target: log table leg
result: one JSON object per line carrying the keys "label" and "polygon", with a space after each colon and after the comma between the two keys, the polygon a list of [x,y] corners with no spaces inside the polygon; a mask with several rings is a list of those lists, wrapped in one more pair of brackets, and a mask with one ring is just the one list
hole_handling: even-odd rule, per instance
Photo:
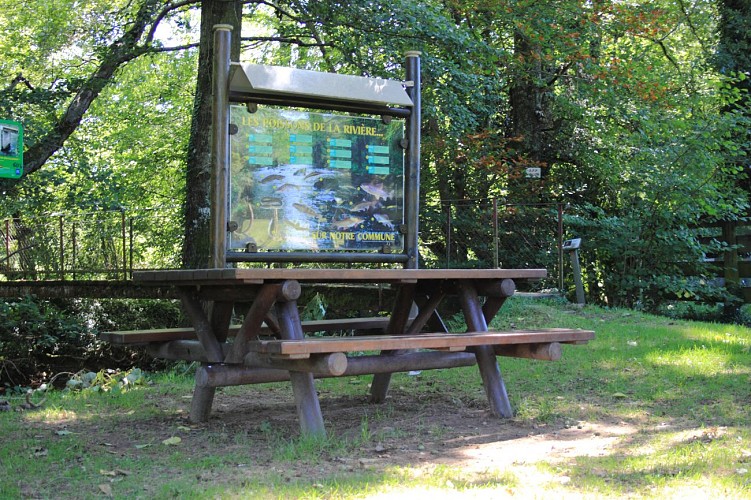
{"label": "log table leg", "polygon": [[[492,346],[475,346],[474,351],[486,394],[490,405],[491,413],[496,416],[512,417],[513,413],[504,382],[500,373],[495,354]],[[458,291],[461,305],[469,331],[482,332],[489,330],[481,307],[479,303],[477,291],[472,285],[461,281],[458,285]]]}
{"label": "log table leg", "polygon": [[[213,404],[216,388],[204,386],[199,384],[198,372],[204,368],[207,364],[202,364],[197,370],[193,396],[191,401],[190,420],[196,423],[208,421]],[[211,312],[209,322],[209,326],[217,341],[222,342],[226,341],[228,335],[228,331],[232,316],[234,302],[228,301],[218,301],[211,304]]]}
{"label": "log table leg", "polygon": [[[404,284],[399,289],[396,299],[393,312],[389,320],[386,332],[389,335],[396,335],[404,332],[408,321],[413,302],[415,289],[415,284]],[[382,403],[386,398],[391,378],[392,373],[379,373],[374,376],[371,383],[370,394],[370,401],[374,403]],[[380,356],[391,356],[396,355],[399,351],[382,351]]]}
{"label": "log table leg", "polygon": [[[289,371],[302,433],[306,435],[325,436],[325,429],[319,402],[314,383],[313,373]],[[304,337],[295,299],[277,303],[279,325],[282,339],[287,340],[303,339]]]}
{"label": "log table leg", "polygon": [[[194,386],[193,395],[191,401],[191,405],[189,417],[190,422],[195,423],[200,423],[208,421],[211,411],[216,390],[215,387],[198,386],[197,382]],[[198,377],[198,371],[208,365],[203,363],[197,370],[196,375],[196,380]]]}
{"label": "log table leg", "polygon": [[299,284],[293,282],[297,287],[293,285],[285,288],[282,284],[266,284],[261,287],[249,309],[227,355],[224,360],[227,364],[237,363],[241,363],[246,353],[248,342],[256,338],[265,317],[267,316],[270,309],[278,298],[285,300],[295,300],[299,297],[300,291]]}
{"label": "log table leg", "polygon": [[[179,289],[178,291],[184,309],[190,318],[197,336],[201,342],[210,363],[217,363],[222,361],[222,349],[213,330],[213,325],[207,316],[198,298],[189,290]],[[189,418],[191,422],[197,423],[208,421],[215,394],[215,387],[200,386],[195,383]],[[214,322],[219,323],[219,317]]]}
{"label": "log table leg", "polygon": [[234,302],[230,301],[216,301],[211,306],[210,323],[215,336],[219,342],[226,342],[228,336],[228,332],[232,317],[234,306]]}

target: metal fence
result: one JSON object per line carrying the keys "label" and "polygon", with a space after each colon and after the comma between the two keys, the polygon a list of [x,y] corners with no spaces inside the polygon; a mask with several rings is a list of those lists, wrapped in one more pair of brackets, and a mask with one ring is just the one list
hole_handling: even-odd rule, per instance
{"label": "metal fence", "polygon": [[563,288],[562,278],[563,258],[561,248],[564,236],[562,204],[511,204],[497,198],[469,200],[448,200],[426,210],[429,220],[422,227],[423,251],[427,267],[460,268],[547,268],[549,278],[537,285],[543,288]]}
{"label": "metal fence", "polygon": [[[152,210],[101,212],[6,219],[0,222],[2,245],[0,249],[0,271],[7,280],[39,280],[130,279],[133,270],[178,268],[180,264],[182,227],[177,207],[160,207]],[[508,204],[497,198],[472,200],[452,200],[425,206],[421,215],[421,266],[427,268],[547,268],[549,278],[537,284],[538,288],[562,288],[563,205],[559,204]]]}
{"label": "metal fence", "polygon": [[8,280],[129,279],[134,269],[173,268],[179,266],[181,239],[180,232],[182,228],[174,228],[172,222],[164,225],[160,222],[176,219],[166,212],[175,208],[168,207],[163,209],[148,210],[131,213],[124,211],[93,212],[73,215],[69,214],[5,219],[0,224],[2,243],[0,250],[0,269]]}

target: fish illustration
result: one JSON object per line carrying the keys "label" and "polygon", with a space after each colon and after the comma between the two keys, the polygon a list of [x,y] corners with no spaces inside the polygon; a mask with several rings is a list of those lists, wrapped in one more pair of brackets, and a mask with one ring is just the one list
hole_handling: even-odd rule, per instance
{"label": "fish illustration", "polygon": [[334,224],[337,229],[341,230],[353,228],[362,223],[366,219],[359,217],[348,217],[348,218],[341,220],[335,222]]}
{"label": "fish illustration", "polygon": [[302,168],[295,171],[293,175],[302,175],[306,173],[306,168]]}
{"label": "fish illustration", "polygon": [[374,214],[374,217],[377,222],[386,227],[392,230],[394,229],[394,225],[387,215],[383,214]]}
{"label": "fish illustration", "polygon": [[362,212],[366,211],[375,206],[379,202],[376,200],[374,201],[367,201],[359,203],[353,206],[350,210],[350,211],[355,212]]}
{"label": "fish illustration", "polygon": [[284,176],[277,174],[271,174],[262,179],[261,179],[260,183],[262,184],[266,184],[271,182],[280,180],[284,179]]}
{"label": "fish illustration", "polygon": [[333,193],[333,192],[328,191],[330,192],[325,192],[321,193],[316,196],[316,200],[324,202],[333,202],[337,199],[336,198]]}
{"label": "fish illustration", "polygon": [[392,194],[388,192],[383,189],[383,185],[377,185],[364,183],[359,186],[362,190],[378,199],[386,200],[392,197]]}
{"label": "fish illustration", "polygon": [[261,206],[264,207],[281,207],[283,203],[281,198],[275,197],[263,197],[261,200]]}
{"label": "fish illustration", "polygon": [[300,186],[295,184],[286,183],[284,184],[283,184],[277,188],[276,189],[277,192],[286,192],[294,189],[296,190],[300,188]]}
{"label": "fish illustration", "polygon": [[307,205],[299,203],[293,203],[292,206],[300,212],[313,217],[316,217],[320,215],[315,209]]}
{"label": "fish illustration", "polygon": [[317,178],[313,184],[313,187],[318,190],[336,190],[338,186],[339,182],[336,178],[332,177],[321,176]]}
{"label": "fish illustration", "polygon": [[304,179],[308,179],[312,177],[319,176],[333,176],[334,174],[330,172],[322,171],[313,171],[305,176]]}
{"label": "fish illustration", "polygon": [[285,223],[286,225],[291,227],[299,231],[306,231],[310,229],[311,228],[302,225],[292,220],[286,220]]}

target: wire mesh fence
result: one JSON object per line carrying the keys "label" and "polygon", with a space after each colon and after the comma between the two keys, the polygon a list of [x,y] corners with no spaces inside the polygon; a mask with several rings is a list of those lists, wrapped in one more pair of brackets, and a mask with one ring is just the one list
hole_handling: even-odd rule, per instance
{"label": "wire mesh fence", "polygon": [[[0,272],[9,280],[50,280],[129,279],[133,270],[179,268],[183,235],[178,207],[160,207],[152,210],[100,212],[5,219],[0,224]],[[472,200],[452,200],[425,207],[421,221],[421,268],[544,268],[548,270],[548,278],[535,284],[535,288],[562,288],[562,270],[563,207],[559,204],[508,204],[497,198]]]}
{"label": "wire mesh fence", "polygon": [[422,252],[426,267],[447,268],[544,268],[548,270],[548,278],[535,286],[542,288],[562,288],[561,271],[563,265],[561,247],[563,236],[563,204],[508,204],[497,198],[469,200],[448,200],[426,210],[426,223],[422,235]]}
{"label": "wire mesh fence", "polygon": [[164,209],[141,211],[134,213],[123,211],[57,215],[4,219],[0,225],[2,244],[0,251],[0,269],[8,280],[67,280],[90,279],[129,279],[134,269],[178,268],[181,242],[180,227],[175,228],[171,221],[177,220],[165,210],[175,210],[169,207]]}

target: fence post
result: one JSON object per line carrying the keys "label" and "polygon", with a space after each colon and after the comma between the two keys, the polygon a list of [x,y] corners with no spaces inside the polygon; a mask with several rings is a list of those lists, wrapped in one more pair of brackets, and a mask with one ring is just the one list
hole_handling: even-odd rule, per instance
{"label": "fence post", "polygon": [[129,269],[129,278],[132,279],[133,265],[133,258],[134,248],[133,244],[134,240],[133,229],[133,219],[132,215],[129,219],[129,260],[130,264]]}
{"label": "fence post", "polygon": [[494,263],[494,268],[499,268],[499,235],[498,212],[498,201],[495,196],[493,199],[493,241]]}
{"label": "fence post", "polygon": [[125,210],[121,208],[121,237],[122,247],[123,275],[123,279],[127,280],[128,273],[127,268],[127,251],[126,228],[126,221]]}
{"label": "fence post", "polygon": [[64,216],[61,215],[59,218],[59,248],[60,252],[59,259],[59,271],[60,279],[62,282],[65,278],[64,263],[65,263],[64,256]]}
{"label": "fence post", "polygon": [[76,234],[77,226],[74,221],[72,224],[72,276],[73,280],[76,280],[77,250],[77,241]]}
{"label": "fence post", "polygon": [[578,254],[578,249],[580,248],[581,238],[574,238],[576,239],[566,240],[561,247],[570,254],[573,276],[575,284],[575,288],[577,304],[581,306],[585,305],[585,296]]}
{"label": "fence post", "polygon": [[449,201],[447,204],[447,227],[446,250],[446,268],[450,268],[451,243],[451,205]]}
{"label": "fence post", "polygon": [[557,205],[558,225],[557,243],[558,253],[558,264],[559,284],[558,286],[560,293],[563,293],[564,280],[563,267],[563,204],[559,202]]}
{"label": "fence post", "polygon": [[6,260],[5,258],[6,266],[6,273],[10,272],[10,220],[6,218],[5,223],[5,240]]}

